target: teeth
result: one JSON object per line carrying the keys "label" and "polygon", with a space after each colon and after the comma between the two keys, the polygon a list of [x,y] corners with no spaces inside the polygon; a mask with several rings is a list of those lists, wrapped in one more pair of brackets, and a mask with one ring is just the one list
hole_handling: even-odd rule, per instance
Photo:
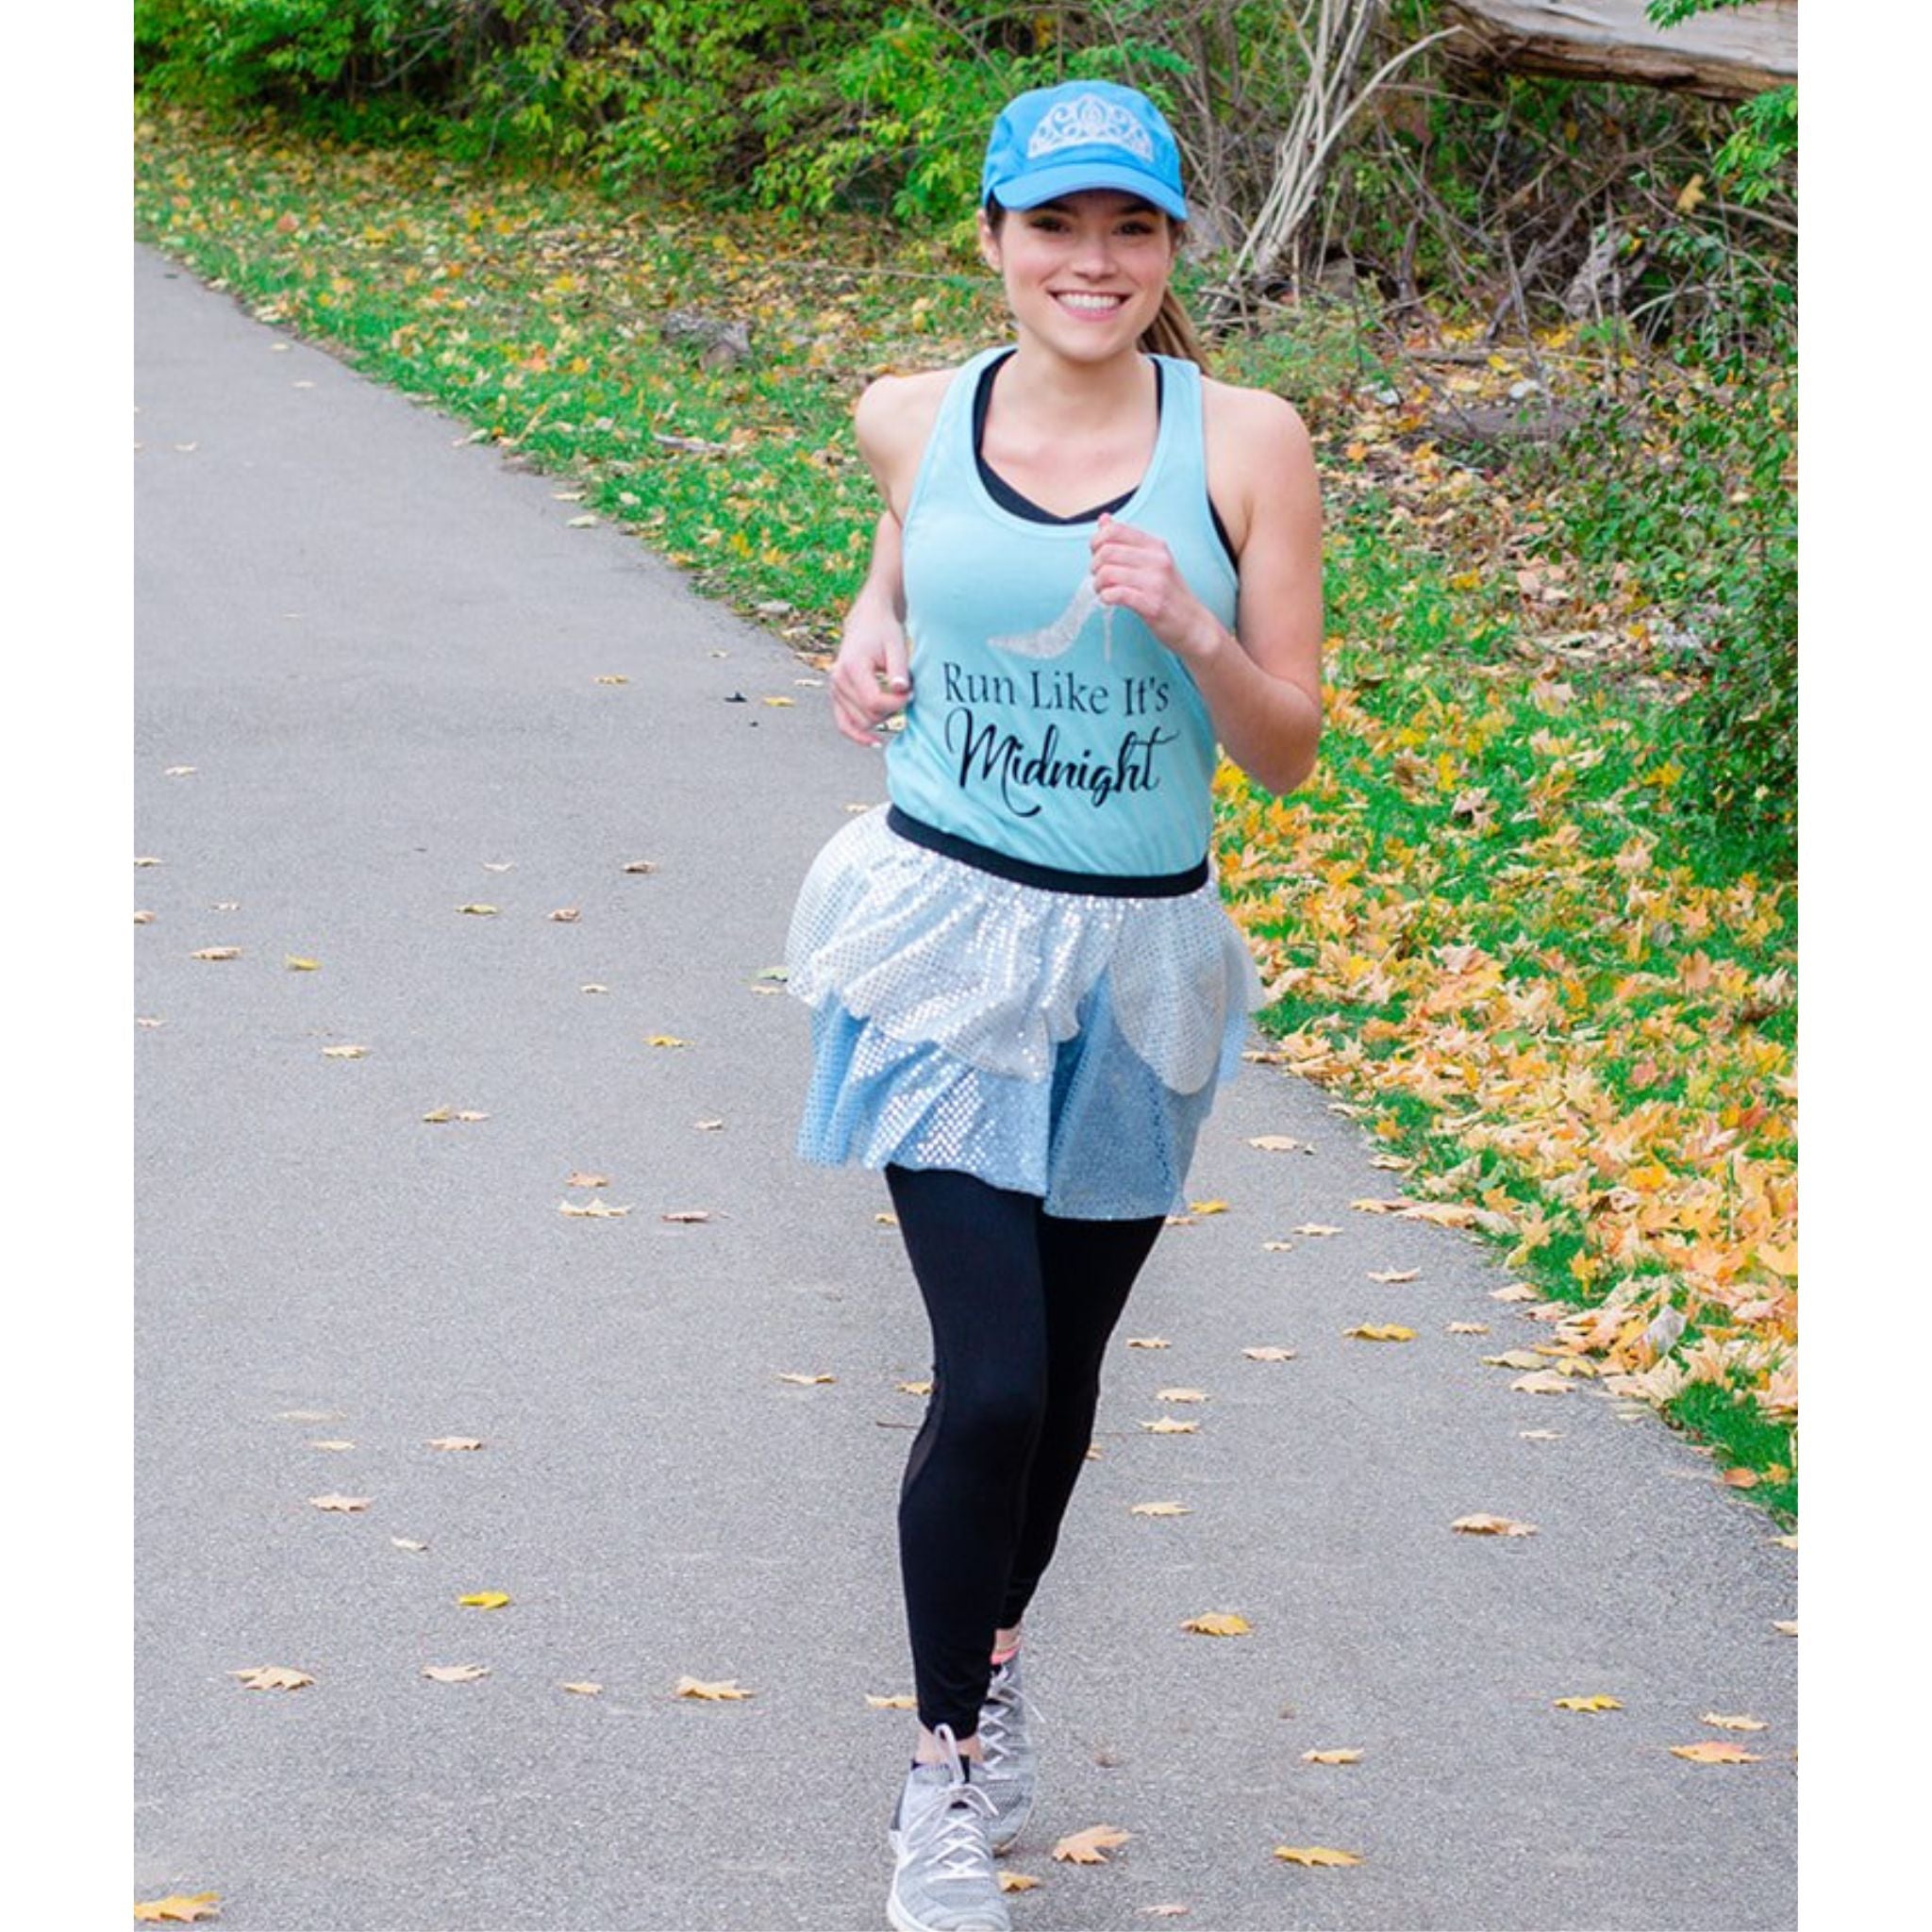
{"label": "teeth", "polygon": [[1108,295],[1074,293],[1060,293],[1057,299],[1064,306],[1092,310],[1111,309],[1120,306],[1124,298],[1116,295]]}

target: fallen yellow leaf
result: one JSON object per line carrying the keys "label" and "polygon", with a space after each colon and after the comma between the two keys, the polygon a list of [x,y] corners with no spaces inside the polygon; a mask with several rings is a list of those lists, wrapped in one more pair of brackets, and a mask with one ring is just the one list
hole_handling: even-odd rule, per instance
{"label": "fallen yellow leaf", "polygon": [[1592,1712],[1624,1708],[1621,1700],[1604,1693],[1562,1697],[1553,1700],[1555,1707],[1573,1711]]}
{"label": "fallen yellow leaf", "polygon": [[1534,1301],[1539,1299],[1538,1291],[1525,1284],[1513,1284],[1489,1291],[1489,1298],[1506,1302]]}
{"label": "fallen yellow leaf", "polygon": [[602,1174],[581,1171],[575,1171],[566,1177],[564,1184],[568,1187],[591,1188],[601,1188],[608,1185],[608,1177]]}
{"label": "fallen yellow leaf", "polygon": [[1143,1429],[1153,1433],[1198,1433],[1198,1424],[1191,1421],[1180,1421],[1167,1416],[1152,1422],[1143,1421],[1140,1424]]}
{"label": "fallen yellow leaf", "polygon": [[1415,1339],[1415,1331],[1399,1324],[1361,1324],[1343,1332],[1345,1338],[1360,1339],[1376,1341],[1405,1342]]}
{"label": "fallen yellow leaf", "polygon": [[219,945],[197,949],[192,953],[191,958],[203,960],[231,960],[242,957],[242,948],[231,945]]}
{"label": "fallen yellow leaf", "polygon": [[1307,1144],[1291,1136],[1271,1134],[1248,1138],[1247,1144],[1261,1150],[1283,1152],[1300,1149],[1312,1152]]}
{"label": "fallen yellow leaf", "polygon": [[157,1900],[135,1902],[132,1916],[139,1922],[191,1923],[216,1917],[219,1894],[210,1891],[191,1895],[172,1894]]}
{"label": "fallen yellow leaf", "polygon": [[1174,1501],[1156,1501],[1130,1506],[1130,1513],[1153,1517],[1169,1517],[1191,1513],[1189,1507]]}
{"label": "fallen yellow leaf", "polygon": [[1172,1345],[1166,1338],[1155,1336],[1126,1338],[1125,1345],[1132,1348],[1150,1349],[1164,1349]]}
{"label": "fallen yellow leaf", "polygon": [[811,1374],[793,1372],[781,1372],[775,1377],[783,1382],[806,1386],[833,1383],[835,1379],[830,1374]]}
{"label": "fallen yellow leaf", "polygon": [[1767,1723],[1747,1715],[1732,1715],[1707,1712],[1701,1715],[1700,1722],[1721,1728],[1738,1731],[1754,1732],[1768,1728]]}
{"label": "fallen yellow leaf", "polygon": [[1282,1241],[1266,1241],[1261,1244],[1264,1252],[1288,1252],[1292,1251],[1292,1243]]}
{"label": "fallen yellow leaf", "polygon": [[707,1681],[685,1675],[678,1677],[673,1695],[706,1701],[741,1701],[755,1695],[752,1690],[740,1687],[736,1679]]}
{"label": "fallen yellow leaf", "polygon": [[997,1874],[999,1890],[1003,1892],[1017,1892],[1038,1888],[1041,1882],[1038,1877],[1008,1869],[1001,1869]]}
{"label": "fallen yellow leaf", "polygon": [[312,1675],[291,1667],[275,1666],[262,1666],[233,1670],[228,1674],[240,1679],[245,1689],[266,1690],[290,1690],[311,1685],[315,1680]]}
{"label": "fallen yellow leaf", "polygon": [[508,1593],[500,1591],[484,1591],[465,1594],[456,1599],[459,1607],[472,1607],[487,1610],[498,1609],[510,1604],[512,1600]]}
{"label": "fallen yellow leaf", "polygon": [[926,1396],[931,1393],[934,1384],[929,1378],[922,1380],[898,1382],[895,1386],[898,1391],[915,1396]]}
{"label": "fallen yellow leaf", "polygon": [[1457,1321],[1447,1324],[1446,1332],[1453,1334],[1486,1334],[1490,1332],[1488,1324],[1480,1322]]}
{"label": "fallen yellow leaf", "polygon": [[1309,1223],[1295,1226],[1291,1232],[1308,1237],[1322,1237],[1337,1235],[1342,1230],[1338,1226]]}
{"label": "fallen yellow leaf", "polygon": [[320,1450],[339,1452],[353,1450],[355,1446],[354,1441],[336,1439],[311,1440],[308,1446]]}
{"label": "fallen yellow leaf", "polygon": [[1796,1620],[1774,1622],[1774,1627],[1782,1634],[1786,1634],[1795,1638],[1798,1634],[1798,1624]]}
{"label": "fallen yellow leaf", "polygon": [[320,970],[320,961],[311,958],[293,956],[285,956],[285,968],[293,971],[311,972]]}
{"label": "fallen yellow leaf", "polygon": [[1327,1750],[1312,1749],[1302,1754],[1302,1761],[1326,1765],[1339,1765],[1359,1762],[1364,1753],[1358,1748],[1341,1748]]}
{"label": "fallen yellow leaf", "polygon": [[1190,1201],[1189,1206],[1190,1213],[1203,1217],[1220,1214],[1229,1211],[1229,1203],[1220,1198],[1201,1201]]}
{"label": "fallen yellow leaf", "polygon": [[1062,1838],[1052,1848],[1052,1857],[1057,1860],[1085,1864],[1106,1863],[1105,1851],[1127,1842],[1131,1834],[1104,1823]]}
{"label": "fallen yellow leaf", "polygon": [[666,1034],[649,1036],[645,1043],[653,1047],[665,1048],[679,1048],[691,1043],[682,1038]]}
{"label": "fallen yellow leaf", "polygon": [[454,1436],[447,1436],[440,1438],[427,1440],[426,1445],[441,1451],[478,1451],[486,1445],[481,1439]]}
{"label": "fallen yellow leaf", "polygon": [[492,916],[498,913],[498,908],[491,904],[473,902],[461,905],[457,908],[460,913],[476,916]]}
{"label": "fallen yellow leaf", "polygon": [[1507,1368],[1535,1370],[1543,1367],[1545,1358],[1532,1351],[1524,1349],[1514,1349],[1497,1356],[1486,1356],[1479,1358],[1482,1364]]}
{"label": "fallen yellow leaf", "polygon": [[368,1050],[367,1046],[357,1044],[341,1044],[325,1047],[322,1050],[323,1057],[344,1059],[359,1058],[366,1056]]}
{"label": "fallen yellow leaf", "polygon": [[372,1499],[367,1497],[355,1497],[331,1493],[308,1499],[313,1507],[325,1511],[346,1512],[358,1512],[365,1509]]}
{"label": "fallen yellow leaf", "polygon": [[1762,1761],[1758,1755],[1744,1751],[1740,1746],[1720,1740],[1709,1740],[1688,1745],[1669,1747],[1672,1755],[1698,1763],[1741,1763]]}
{"label": "fallen yellow leaf", "polygon": [[1285,1861],[1310,1867],[1334,1867],[1354,1865],[1363,1861],[1358,1856],[1345,1851],[1321,1846],[1295,1847],[1291,1846],[1276,1846],[1274,1850],[1274,1857]]}
{"label": "fallen yellow leaf", "polygon": [[560,1683],[559,1688],[570,1693],[592,1696],[601,1694],[603,1687],[600,1682],[584,1680]]}
{"label": "fallen yellow leaf", "polygon": [[1168,1388],[1157,1391],[1155,1399],[1168,1402],[1191,1404],[1204,1402],[1208,1399],[1205,1391],[1191,1388]]}
{"label": "fallen yellow leaf", "polygon": [[454,1683],[474,1681],[489,1674],[489,1667],[473,1664],[460,1664],[445,1666],[424,1666],[420,1674],[438,1682]]}
{"label": "fallen yellow leaf", "polygon": [[1259,1361],[1283,1361],[1296,1358],[1296,1350],[1273,1344],[1243,1348],[1241,1352],[1244,1357]]}
{"label": "fallen yellow leaf", "polygon": [[609,1205],[594,1197],[582,1203],[559,1201],[557,1211],[567,1216],[581,1218],[620,1218],[631,1212],[630,1205]]}
{"label": "fallen yellow leaf", "polygon": [[1566,1394],[1571,1391],[1572,1384],[1569,1378],[1559,1373],[1548,1369],[1512,1378],[1509,1386],[1512,1391],[1540,1394]]}
{"label": "fallen yellow leaf", "polygon": [[1524,1536],[1536,1533],[1536,1525],[1491,1514],[1477,1513],[1455,1520],[1450,1526],[1455,1530],[1470,1533],[1507,1536]]}
{"label": "fallen yellow leaf", "polygon": [[1208,1612],[1183,1621],[1180,1626],[1183,1630],[1197,1634],[1224,1637],[1250,1634],[1252,1627],[1246,1620],[1237,1613]]}
{"label": "fallen yellow leaf", "polygon": [[910,1709],[916,1707],[916,1700],[911,1693],[896,1693],[882,1695],[865,1693],[865,1701],[868,1707],[876,1709]]}
{"label": "fallen yellow leaf", "polygon": [[1369,1271],[1367,1278],[1384,1284],[1397,1284],[1410,1282],[1419,1278],[1421,1271],[1415,1267],[1402,1270]]}

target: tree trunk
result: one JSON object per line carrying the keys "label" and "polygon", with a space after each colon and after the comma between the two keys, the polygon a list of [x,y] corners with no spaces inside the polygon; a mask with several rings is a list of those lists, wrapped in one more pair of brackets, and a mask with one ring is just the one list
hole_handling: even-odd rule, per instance
{"label": "tree trunk", "polygon": [[1797,0],[1757,0],[1757,4],[1708,10],[1668,29],[1650,24],[1642,0],[1445,0],[1444,13],[1467,29],[1442,44],[1445,56],[1507,69],[1668,88],[1734,101],[1797,78]]}

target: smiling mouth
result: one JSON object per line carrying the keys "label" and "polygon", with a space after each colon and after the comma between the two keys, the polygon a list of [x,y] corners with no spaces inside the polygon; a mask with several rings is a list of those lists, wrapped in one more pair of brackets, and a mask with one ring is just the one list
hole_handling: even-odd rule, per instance
{"label": "smiling mouth", "polygon": [[1108,294],[1087,291],[1053,291],[1055,300],[1062,307],[1081,314],[1099,315],[1109,314],[1124,305],[1127,298],[1122,294]]}

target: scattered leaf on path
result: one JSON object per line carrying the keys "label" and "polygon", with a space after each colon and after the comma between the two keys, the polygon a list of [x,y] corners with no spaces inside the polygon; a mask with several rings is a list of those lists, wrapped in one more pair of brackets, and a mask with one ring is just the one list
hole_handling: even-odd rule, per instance
{"label": "scattered leaf on path", "polygon": [[1798,1634],[1798,1624],[1796,1620],[1775,1621],[1773,1627],[1779,1632],[1795,1638]]}
{"label": "scattered leaf on path", "polygon": [[310,1441],[308,1446],[314,1449],[336,1452],[350,1451],[356,1446],[353,1441],[335,1439]]}
{"label": "scattered leaf on path", "polygon": [[643,859],[625,862],[621,869],[624,873],[629,874],[653,874],[658,869],[658,862]]}
{"label": "scattered leaf on path", "polygon": [[1179,1433],[1198,1433],[1198,1424],[1191,1421],[1181,1421],[1169,1417],[1162,1417],[1156,1421],[1142,1421],[1139,1425],[1147,1432],[1167,1434]]}
{"label": "scattered leaf on path", "polygon": [[461,905],[457,908],[459,913],[475,916],[495,916],[499,909],[496,906],[488,903],[473,902]]}
{"label": "scattered leaf on path", "polygon": [[1261,1244],[1264,1252],[1288,1252],[1292,1251],[1293,1244],[1284,1241],[1266,1241]]}
{"label": "scattered leaf on path", "polygon": [[1570,1379],[1559,1373],[1549,1370],[1541,1370],[1516,1377],[1508,1385],[1512,1391],[1536,1394],[1552,1394],[1560,1395],[1570,1393],[1573,1386]]}
{"label": "scattered leaf on path", "polygon": [[389,1540],[394,1547],[412,1553],[424,1553],[429,1548],[428,1544],[421,1541],[400,1537],[392,1537]]}
{"label": "scattered leaf on path", "polygon": [[1445,1331],[1452,1334],[1469,1334],[1483,1335],[1491,1332],[1487,1323],[1469,1321],[1449,1322]]}
{"label": "scattered leaf on path", "polygon": [[709,1132],[722,1130],[725,1123],[721,1119],[701,1119],[692,1124],[694,1128],[699,1131]]}
{"label": "scattered leaf on path", "polygon": [[809,1386],[834,1383],[835,1377],[828,1374],[811,1374],[796,1372],[781,1372],[776,1376],[780,1381],[797,1385]]}
{"label": "scattered leaf on path", "polygon": [[1489,1298],[1504,1302],[1534,1301],[1539,1299],[1537,1290],[1525,1284],[1513,1284],[1489,1291]]}
{"label": "scattered leaf on path", "polygon": [[755,1695],[752,1690],[740,1687],[736,1679],[707,1681],[685,1675],[678,1677],[673,1695],[707,1701],[741,1701]]}
{"label": "scattered leaf on path", "polygon": [[163,860],[158,857],[150,856],[137,856],[133,860],[134,866],[138,868],[156,867],[163,864]]}
{"label": "scattered leaf on path", "polygon": [[1206,1217],[1229,1212],[1229,1203],[1220,1198],[1201,1201],[1191,1201],[1188,1204],[1190,1212],[1197,1216]]}
{"label": "scattered leaf on path", "polygon": [[1326,1765],[1337,1765],[1349,1764],[1360,1761],[1364,1753],[1358,1748],[1341,1748],[1329,1750],[1312,1749],[1302,1754],[1302,1761]]}
{"label": "scattered leaf on path", "polygon": [[875,1212],[873,1218],[875,1224],[895,1227],[899,1225],[898,1218],[895,1213],[888,1211]]}
{"label": "scattered leaf on path", "polygon": [[1455,1520],[1450,1526],[1455,1530],[1474,1534],[1518,1537],[1536,1533],[1536,1525],[1504,1517],[1483,1513],[1476,1513]]}
{"label": "scattered leaf on path", "polygon": [[1539,1369],[1543,1366],[1545,1358],[1529,1350],[1524,1349],[1514,1349],[1500,1355],[1483,1357],[1478,1359],[1485,1365],[1515,1369]]}
{"label": "scattered leaf on path", "polygon": [[1102,1864],[1109,1862],[1104,1853],[1128,1841],[1131,1834],[1111,1825],[1103,1824],[1088,1827],[1081,1831],[1061,1838],[1052,1848],[1052,1857],[1057,1860],[1084,1864]]}
{"label": "scattered leaf on path", "polygon": [[660,1221],[671,1224],[701,1224],[709,1222],[712,1217],[710,1210],[691,1209],[670,1210],[660,1213]]}
{"label": "scattered leaf on path", "polygon": [[479,1122],[490,1118],[486,1112],[468,1109],[455,1109],[445,1105],[441,1105],[425,1113],[421,1118],[426,1124],[445,1124],[453,1122]]}
{"label": "scattered leaf on path", "polygon": [[631,1212],[630,1205],[611,1205],[593,1198],[581,1203],[567,1201],[558,1202],[558,1211],[567,1216],[581,1218],[620,1218]]}
{"label": "scattered leaf on path", "polygon": [[175,765],[164,768],[163,776],[177,777],[196,774],[197,767],[191,765]]}
{"label": "scattered leaf on path", "polygon": [[1702,1714],[1699,1721],[1705,1724],[1728,1730],[1753,1732],[1768,1728],[1767,1723],[1747,1715],[1707,1712]]}
{"label": "scattered leaf on path", "polygon": [[191,954],[192,958],[204,960],[231,960],[242,957],[242,948],[231,945],[219,945],[197,949]]}
{"label": "scattered leaf on path", "polygon": [[1544,1428],[1519,1430],[1517,1435],[1521,1440],[1541,1441],[1561,1440],[1561,1433]]}
{"label": "scattered leaf on path", "polygon": [[1355,1865],[1363,1861],[1358,1856],[1342,1850],[1322,1846],[1277,1846],[1273,1849],[1274,1857],[1309,1867],[1335,1867]]}
{"label": "scattered leaf on path", "polygon": [[136,909],[133,914],[132,923],[139,924],[153,923],[156,916],[152,910],[146,909]]}
{"label": "scattered leaf on path", "polygon": [[601,983],[585,983],[579,987],[580,993],[587,994],[608,994],[608,986]]}
{"label": "scattered leaf on path", "polygon": [[441,1665],[424,1666],[420,1674],[438,1682],[454,1683],[474,1681],[489,1674],[489,1667],[475,1664]]}
{"label": "scattered leaf on path", "polygon": [[1553,1700],[1554,1707],[1566,1710],[1584,1712],[1596,1712],[1624,1708],[1621,1700],[1604,1693],[1560,1697]]}
{"label": "scattered leaf on path", "polygon": [[1037,1876],[1003,1868],[998,1873],[998,1889],[1003,1892],[1017,1892],[1038,1888],[1042,1882]]}
{"label": "scattered leaf on path", "polygon": [[302,972],[314,972],[320,970],[320,961],[312,958],[290,955],[285,957],[284,965],[287,970]]}
{"label": "scattered leaf on path", "polygon": [[445,1436],[434,1439],[427,1439],[425,1445],[440,1451],[480,1451],[485,1445],[483,1439],[457,1436]]}
{"label": "scattered leaf on path", "polygon": [[580,1695],[594,1696],[601,1694],[604,1686],[597,1681],[582,1680],[563,1682],[558,1687],[567,1692]]}
{"label": "scattered leaf on path", "polygon": [[461,1595],[457,1600],[458,1607],[470,1607],[487,1610],[494,1610],[508,1606],[512,1600],[508,1593],[499,1591],[481,1591]]}
{"label": "scattered leaf on path", "polygon": [[1296,1358],[1296,1351],[1291,1348],[1274,1345],[1262,1345],[1243,1348],[1241,1352],[1245,1357],[1258,1361],[1270,1362],[1284,1361]]}
{"label": "scattered leaf on path", "polygon": [[682,1038],[666,1034],[658,1034],[648,1037],[645,1044],[657,1048],[679,1048],[689,1045],[689,1041]]}
{"label": "scattered leaf on path", "polygon": [[1706,1740],[1692,1744],[1669,1747],[1671,1754],[1693,1762],[1714,1764],[1746,1763],[1762,1761],[1758,1755],[1745,1751],[1739,1745],[1720,1740]]}
{"label": "scattered leaf on path", "polygon": [[345,1513],[360,1512],[366,1509],[372,1498],[349,1496],[332,1493],[307,1499],[312,1506],[324,1511]]}
{"label": "scattered leaf on path", "polygon": [[136,1921],[147,1923],[192,1923],[216,1917],[219,1894],[209,1891],[192,1895],[171,1894],[157,1900],[138,1901],[133,1906],[133,1916]]}
{"label": "scattered leaf on path", "polygon": [[608,1186],[608,1177],[599,1174],[574,1170],[565,1179],[564,1186],[590,1189]]}
{"label": "scattered leaf on path", "polygon": [[1156,1336],[1126,1338],[1125,1345],[1132,1348],[1150,1349],[1165,1349],[1172,1345],[1166,1338]]}
{"label": "scattered leaf on path", "polygon": [[1179,1628],[1191,1633],[1218,1637],[1227,1637],[1251,1634],[1252,1626],[1244,1618],[1236,1613],[1208,1612],[1183,1621]]}
{"label": "scattered leaf on path", "polygon": [[898,1382],[895,1386],[898,1391],[911,1395],[923,1397],[930,1394],[934,1386],[931,1379]]}
{"label": "scattered leaf on path", "polygon": [[1367,1278],[1384,1284],[1396,1284],[1411,1282],[1419,1278],[1421,1271],[1415,1267],[1409,1269],[1373,1271],[1368,1273]]}
{"label": "scattered leaf on path", "polygon": [[910,1709],[916,1707],[916,1700],[911,1693],[899,1693],[882,1694],[865,1693],[865,1703],[869,1707],[876,1709]]}
{"label": "scattered leaf on path", "polygon": [[1361,1339],[1374,1341],[1405,1342],[1414,1340],[1416,1332],[1400,1324],[1360,1324],[1343,1332],[1344,1338]]}
{"label": "scattered leaf on path", "polygon": [[1177,1387],[1161,1390],[1156,1392],[1156,1400],[1178,1403],[1200,1403],[1208,1399],[1205,1391],[1197,1389]]}
{"label": "scattered leaf on path", "polygon": [[341,1059],[354,1059],[365,1057],[369,1050],[365,1045],[349,1043],[325,1047],[322,1051],[322,1057]]}
{"label": "scattered leaf on path", "polygon": [[1249,1138],[1246,1144],[1264,1151],[1285,1152],[1298,1150],[1313,1153],[1312,1147],[1307,1143],[1287,1135],[1267,1134]]}
{"label": "scattered leaf on path", "polygon": [[1295,1226],[1291,1232],[1311,1238],[1339,1235],[1342,1230],[1338,1226],[1320,1224],[1307,1223]]}
{"label": "scattered leaf on path", "polygon": [[1130,1505],[1130,1514],[1154,1517],[1170,1517],[1191,1513],[1189,1507],[1174,1501],[1158,1501]]}
{"label": "scattered leaf on path", "polygon": [[245,1689],[262,1690],[290,1690],[311,1685],[315,1680],[311,1674],[291,1667],[279,1666],[261,1666],[232,1670],[227,1674],[240,1680]]}
{"label": "scattered leaf on path", "polygon": [[552,910],[547,916],[548,921],[556,923],[577,923],[580,918],[580,909],[575,907],[566,907]]}

